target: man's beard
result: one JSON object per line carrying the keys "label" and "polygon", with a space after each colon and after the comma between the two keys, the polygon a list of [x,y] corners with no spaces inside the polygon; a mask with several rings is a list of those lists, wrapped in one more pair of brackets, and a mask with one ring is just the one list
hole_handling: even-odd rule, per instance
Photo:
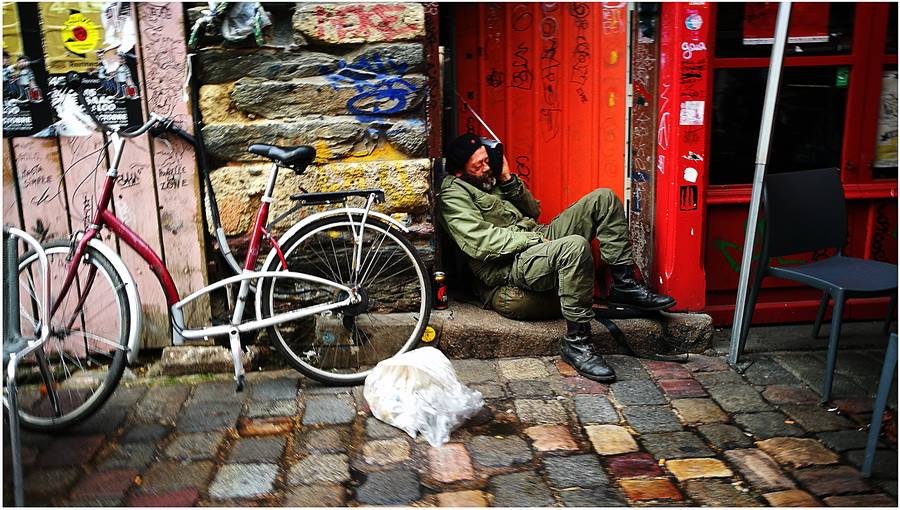
{"label": "man's beard", "polygon": [[460,176],[463,180],[473,185],[486,192],[492,191],[496,181],[492,174],[487,174],[481,178],[463,172]]}

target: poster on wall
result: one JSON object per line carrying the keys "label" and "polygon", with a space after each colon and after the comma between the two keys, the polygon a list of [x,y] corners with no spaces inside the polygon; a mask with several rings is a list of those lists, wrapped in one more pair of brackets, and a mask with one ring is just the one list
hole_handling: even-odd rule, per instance
{"label": "poster on wall", "polygon": [[92,114],[107,125],[123,127],[141,125],[142,118],[135,53],[135,25],[131,4],[124,2],[40,2],[39,8],[51,102],[59,120],[47,130],[46,135],[84,136],[94,132],[93,124],[77,101],[74,93],[66,88],[66,73],[75,72],[81,76],[83,94]]}
{"label": "poster on wall", "polygon": [[898,83],[898,70],[884,71],[882,82],[882,87],[875,157],[873,166],[877,168],[889,168],[898,166],[897,144],[898,140],[898,118],[897,105]]}
{"label": "poster on wall", "polygon": [[2,2],[3,28],[3,137],[29,136],[44,129],[52,123],[50,104],[47,98],[48,84],[41,48],[40,34],[35,30],[27,30],[22,27],[37,26],[29,22],[36,19],[36,11],[31,4],[20,4],[13,2]]}
{"label": "poster on wall", "polygon": [[[788,34],[788,42],[793,44],[814,43],[829,42],[828,22],[829,18],[829,7],[827,3],[808,3],[794,2],[792,6]],[[743,45],[765,45],[774,43],[774,36],[778,7],[778,2],[746,2],[744,9],[743,38]]]}

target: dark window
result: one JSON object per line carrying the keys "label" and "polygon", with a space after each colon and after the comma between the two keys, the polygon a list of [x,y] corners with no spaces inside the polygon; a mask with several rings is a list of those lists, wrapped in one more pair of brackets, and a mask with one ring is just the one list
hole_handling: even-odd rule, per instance
{"label": "dark window", "polygon": [[898,34],[898,4],[893,2],[889,5],[889,12],[887,22],[885,53],[895,55],[897,54]]}
{"label": "dark window", "polygon": [[[797,9],[817,8],[828,10],[827,34],[828,42],[818,42],[788,43],[785,50],[786,55],[808,56],[813,55],[833,55],[850,53],[853,33],[855,5],[851,3],[817,3],[798,7],[799,3],[794,2],[792,9],[792,20],[796,20]],[[746,3],[723,3],[716,4],[716,46],[715,53],[717,57],[771,57],[772,44],[745,44],[744,38]],[[794,29],[788,33],[792,37],[798,30]],[[778,3],[769,3],[776,11]],[[896,18],[896,4],[892,8]],[[896,48],[896,34],[893,40]],[[795,24],[801,22],[793,21],[791,27]],[[896,33],[896,22],[894,28]]]}
{"label": "dark window", "polygon": [[[849,78],[847,67],[804,67],[784,69],[781,79],[781,90],[775,116],[772,146],[769,155],[768,172],[791,171],[840,166],[845,111]],[[712,109],[712,130],[710,166],[710,185],[751,184],[754,171],[758,137],[767,78],[768,68],[747,69],[719,69],[715,72],[714,93]]]}

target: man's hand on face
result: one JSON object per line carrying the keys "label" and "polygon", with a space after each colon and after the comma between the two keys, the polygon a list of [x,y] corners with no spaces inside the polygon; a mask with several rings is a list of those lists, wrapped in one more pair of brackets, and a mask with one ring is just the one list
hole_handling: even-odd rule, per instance
{"label": "man's hand on face", "polygon": [[508,182],[512,177],[506,156],[504,154],[503,159],[503,164],[501,172],[499,176],[499,182],[504,183]]}

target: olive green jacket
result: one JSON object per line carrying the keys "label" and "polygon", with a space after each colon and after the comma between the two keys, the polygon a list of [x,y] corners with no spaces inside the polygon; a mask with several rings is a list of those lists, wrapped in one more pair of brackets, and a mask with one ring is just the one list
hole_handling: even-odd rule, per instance
{"label": "olive green jacket", "polygon": [[540,215],[540,204],[515,174],[510,181],[496,186],[491,192],[485,192],[457,177],[449,175],[443,179],[439,196],[440,219],[445,229],[468,258],[469,265],[476,277],[489,286],[497,286],[506,284],[514,255],[542,241],[542,235],[538,230],[542,226],[534,220]]}

